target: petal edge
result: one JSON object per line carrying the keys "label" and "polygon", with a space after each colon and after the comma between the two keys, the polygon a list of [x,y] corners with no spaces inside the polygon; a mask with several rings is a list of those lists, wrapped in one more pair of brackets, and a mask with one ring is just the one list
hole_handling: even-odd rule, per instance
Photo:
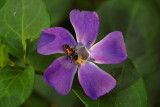
{"label": "petal edge", "polygon": [[68,30],[65,29],[61,27],[55,27],[51,28],[47,28],[43,29],[42,34],[41,34],[37,48],[37,52],[41,54],[46,55],[57,53],[63,53],[65,52],[63,48],[61,47],[65,44],[68,44],[73,46],[74,48],[77,45],[76,42],[73,37]]}
{"label": "petal edge", "polygon": [[99,27],[99,20],[98,16],[96,12],[86,11],[80,11],[75,9],[71,11],[70,14],[70,20],[75,30],[78,44],[81,46],[82,46],[82,45],[87,47],[88,49],[96,40],[98,35]]}
{"label": "petal edge", "polygon": [[99,67],[91,62],[86,62],[86,64],[81,64],[78,74],[79,80],[82,87],[87,96],[88,96],[94,100],[95,100],[101,96],[109,92],[114,88],[116,84],[116,80],[109,74],[100,69]]}
{"label": "petal edge", "polygon": [[45,81],[50,85],[55,88],[55,89],[59,94],[64,95],[68,94],[71,88],[74,76],[76,72],[77,68],[77,67],[73,62],[72,64],[70,59],[66,59],[68,58],[66,56],[62,56],[64,57],[61,57],[55,60],[46,70],[44,74],[44,81]]}
{"label": "petal edge", "polygon": [[122,33],[118,31],[115,31],[110,33],[100,41],[94,45],[90,48],[90,60],[94,61],[95,63],[106,64],[118,64],[122,62],[128,58],[127,52],[126,51],[126,47],[124,41],[124,39]]}

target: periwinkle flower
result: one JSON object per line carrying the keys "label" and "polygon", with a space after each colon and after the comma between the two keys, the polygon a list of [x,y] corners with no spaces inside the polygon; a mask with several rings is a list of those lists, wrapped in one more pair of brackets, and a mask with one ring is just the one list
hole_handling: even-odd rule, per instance
{"label": "periwinkle flower", "polygon": [[74,76],[78,68],[78,75],[79,81],[86,95],[95,100],[99,97],[107,93],[114,88],[116,84],[116,80],[109,74],[101,69],[95,64],[93,63],[106,64],[118,64],[125,60],[128,56],[127,57],[126,49],[122,33],[118,31],[116,31],[112,32],[102,39],[102,40],[95,44],[94,43],[96,40],[98,34],[99,28],[99,19],[97,13],[95,12],[86,11],[72,10],[70,13],[70,20],[75,30],[77,39],[77,44],[76,42],[72,35],[66,29],[59,27],[47,28],[43,29],[39,42],[37,49],[38,53],[45,55],[48,55],[58,53],[66,53],[66,50],[62,47],[66,44],[67,44],[73,48],[75,47],[75,51],[78,55],[78,60],[73,60],[75,59],[68,58],[68,56],[64,56],[57,59],[48,67],[44,73],[44,80],[53,87],[54,87],[57,92],[63,95],[64,95],[68,94],[71,88]]}

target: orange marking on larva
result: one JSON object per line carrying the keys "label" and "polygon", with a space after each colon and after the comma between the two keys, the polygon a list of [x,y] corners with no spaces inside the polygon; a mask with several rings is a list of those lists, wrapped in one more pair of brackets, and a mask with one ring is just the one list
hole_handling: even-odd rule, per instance
{"label": "orange marking on larva", "polygon": [[68,49],[65,50],[70,54],[73,53]]}

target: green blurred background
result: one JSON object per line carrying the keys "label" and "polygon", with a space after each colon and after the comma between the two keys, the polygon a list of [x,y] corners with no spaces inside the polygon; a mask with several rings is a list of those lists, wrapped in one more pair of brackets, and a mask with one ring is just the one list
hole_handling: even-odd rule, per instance
{"label": "green blurred background", "polygon": [[[72,9],[78,9],[82,10],[95,11],[98,13],[100,20],[100,26],[98,38],[96,42],[100,40],[104,37],[109,33],[113,31],[121,31],[124,36],[128,54],[129,58],[138,70],[144,81],[144,85],[147,94],[144,96],[147,102],[139,102],[143,104],[138,106],[138,107],[143,107],[147,106],[152,107],[160,107],[160,97],[159,99],[160,93],[160,0],[43,0],[50,18],[50,27],[63,27],[69,30],[75,37],[75,33],[69,19],[69,14]],[[32,54],[28,54],[27,58],[29,64],[33,66],[36,71],[35,82],[34,88],[32,93],[30,97],[20,107],[85,107],[85,105],[81,102],[86,99],[84,99],[81,101],[72,90],[68,95],[64,96],[58,94],[53,88],[43,81],[43,76],[41,75],[48,66],[58,55],[45,56],[41,55],[37,55],[36,50],[30,53]],[[137,76],[130,76],[133,75],[138,75],[136,74],[127,72],[126,77],[133,80],[133,82],[136,81]],[[102,107],[127,107],[126,104],[125,106],[117,104],[113,105],[107,105],[107,104]],[[112,66],[112,65],[105,66],[99,65],[104,71],[108,66],[107,70],[112,69]],[[34,43],[28,43],[28,46],[35,46],[39,42],[37,38]],[[0,8],[2,8],[7,0],[0,0]],[[10,58],[17,63],[21,63],[15,57],[11,55]],[[120,65],[115,65],[113,68],[117,70],[114,71],[118,71],[118,68],[115,68],[115,66],[122,66]],[[138,91],[138,93],[142,97],[141,91]],[[137,106],[131,105],[129,107],[137,107]],[[130,93],[128,98],[132,97]],[[128,103],[126,98],[124,102]],[[126,66],[126,70],[130,69]],[[137,87],[141,87],[141,85],[137,85]],[[134,104],[134,101],[129,104]],[[74,79],[75,83],[78,81]],[[94,106],[88,106],[90,107],[95,107]],[[128,81],[124,81],[124,83]]]}

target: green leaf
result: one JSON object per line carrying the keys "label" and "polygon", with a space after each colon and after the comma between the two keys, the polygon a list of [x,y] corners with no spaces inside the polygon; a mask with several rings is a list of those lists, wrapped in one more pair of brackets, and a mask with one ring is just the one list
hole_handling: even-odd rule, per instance
{"label": "green leaf", "polygon": [[6,46],[4,41],[0,38],[0,67],[2,67],[6,66],[9,61],[8,52],[8,48]]}
{"label": "green leaf", "polygon": [[39,38],[42,28],[50,27],[49,26],[50,22],[49,15],[47,14],[45,6],[42,0],[7,0],[7,1],[3,7],[0,12],[0,23],[1,27],[0,30],[0,34],[4,37],[6,42],[9,49],[9,52],[13,55],[24,60],[26,62],[27,43],[26,42],[27,40],[31,42],[38,38]]}
{"label": "green leaf", "polygon": [[6,2],[8,0],[0,0],[0,10]]}
{"label": "green leaf", "polygon": [[87,107],[107,107],[105,106],[112,107],[147,107],[147,95],[144,84],[142,79],[138,79],[140,80],[136,82],[136,83],[129,87],[117,93],[113,93],[115,92],[113,91],[109,93],[104,96],[103,96],[97,100],[93,100],[86,96],[84,92],[80,89],[77,88],[73,90],[75,93],[82,101],[86,106]]}
{"label": "green leaf", "polygon": [[1,86],[0,93],[0,106],[3,107],[17,107],[19,106],[28,98],[32,91],[34,82],[34,71],[32,67],[30,66],[28,66],[24,71],[22,70],[11,68],[1,68],[0,71],[0,88]]}

